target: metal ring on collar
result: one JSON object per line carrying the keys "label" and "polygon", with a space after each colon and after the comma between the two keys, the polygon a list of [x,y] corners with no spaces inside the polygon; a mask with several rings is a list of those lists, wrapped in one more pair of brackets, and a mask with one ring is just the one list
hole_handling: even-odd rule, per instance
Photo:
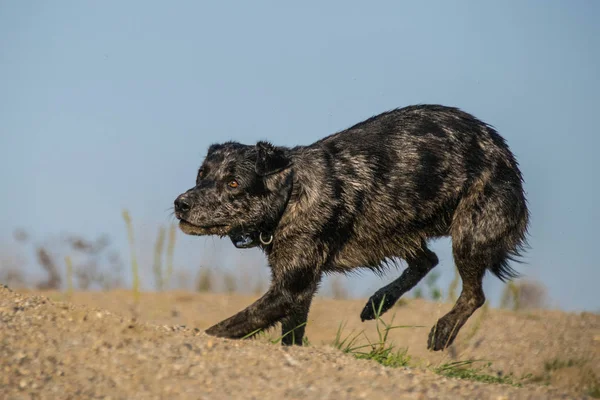
{"label": "metal ring on collar", "polygon": [[266,246],[272,243],[273,239],[273,234],[269,235],[268,240],[263,239],[263,234],[264,233],[260,232],[259,237],[260,242],[264,245]]}

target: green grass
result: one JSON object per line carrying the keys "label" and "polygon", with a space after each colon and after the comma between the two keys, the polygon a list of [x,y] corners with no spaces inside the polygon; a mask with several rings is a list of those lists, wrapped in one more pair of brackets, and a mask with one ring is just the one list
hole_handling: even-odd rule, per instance
{"label": "green grass", "polygon": [[[299,328],[306,325],[308,323],[304,322],[304,323],[300,324],[293,329],[278,337],[274,338],[270,338],[268,332],[262,329],[258,329],[248,334],[242,338],[242,340],[247,339],[262,339],[267,341],[273,344],[279,344],[283,338],[289,335],[293,337],[295,342],[295,329]],[[306,337],[302,339],[304,347],[310,345],[310,343]]]}
{"label": "green grass", "polygon": [[587,362],[584,360],[578,360],[572,359],[564,360],[556,358],[556,359],[550,361],[544,362],[544,371],[549,372],[556,371],[561,369],[576,366],[582,366]]}
{"label": "green grass", "polygon": [[[365,335],[364,330],[357,333],[353,331],[347,334],[343,333],[346,324],[340,323],[332,346],[345,353],[350,354],[359,359],[373,360],[385,366],[394,368],[411,366],[411,358],[406,349],[398,349],[389,341],[389,334],[392,329],[415,327],[418,326],[403,326],[393,325],[394,315],[388,324],[381,317],[384,298],[377,309],[373,304],[375,317],[377,334],[377,340],[371,340]],[[511,375],[494,375],[487,373],[486,369],[490,367],[492,363],[479,360],[467,360],[446,363],[430,369],[440,375],[451,378],[463,379],[494,384],[506,384],[514,386],[522,386],[521,380],[516,379]],[[362,335],[366,340],[368,344],[361,344]],[[476,364],[486,362],[481,366],[476,368]]]}
{"label": "green grass", "polygon": [[[388,367],[404,367],[409,365],[410,359],[406,349],[397,349],[394,344],[389,342],[389,333],[394,329],[414,327],[417,326],[409,326],[393,325],[394,315],[388,324],[381,317],[385,296],[377,307],[372,303],[375,316],[377,335],[377,340],[371,340],[364,334],[364,330],[357,333],[352,332],[344,336],[342,333],[345,324],[340,324],[337,331],[336,336],[332,344],[336,348],[345,353],[351,354],[358,359],[372,360]],[[367,344],[358,345],[361,334],[366,339]]]}
{"label": "green grass", "polygon": [[485,383],[498,384],[506,384],[519,387],[522,386],[512,375],[500,376],[502,375],[494,375],[484,372],[484,370],[492,365],[490,361],[479,367],[475,367],[475,364],[484,361],[476,360],[466,360],[464,361],[457,361],[444,364],[433,369],[433,371],[440,375],[451,378],[463,379]]}

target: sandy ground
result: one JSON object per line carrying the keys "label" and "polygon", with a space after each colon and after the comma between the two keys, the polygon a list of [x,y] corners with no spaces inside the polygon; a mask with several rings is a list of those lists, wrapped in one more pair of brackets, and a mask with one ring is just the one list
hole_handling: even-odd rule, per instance
{"label": "sandy ground", "polygon": [[[285,348],[260,340],[230,341],[206,336],[202,329],[244,308],[256,298],[251,296],[180,292],[144,293],[136,304],[130,291],[76,293],[70,296],[55,292],[34,293],[13,291],[0,287],[0,399],[78,399],[82,398],[139,399],[189,398],[194,399],[273,399],[277,398],[304,399],[396,398],[417,399],[558,399],[585,398],[590,388],[597,384],[600,367],[600,315],[589,313],[571,314],[555,311],[511,312],[491,309],[486,312],[478,311],[463,329],[452,349],[443,353],[426,351],[427,334],[437,318],[449,309],[450,305],[411,299],[387,313],[383,319],[389,322],[395,313],[394,324],[418,326],[393,330],[389,338],[400,348],[407,348],[412,359],[410,368],[386,368],[372,361],[359,360],[330,346],[341,323],[346,323],[344,333],[364,331],[367,337],[376,339],[375,322],[360,323],[359,314],[365,300],[337,300],[317,298],[311,310],[307,330],[310,346],[302,348]],[[431,367],[453,361],[470,359],[486,360],[493,363],[486,371],[491,374],[513,374],[516,380],[529,375],[522,387],[477,382],[443,377],[431,371]]]}

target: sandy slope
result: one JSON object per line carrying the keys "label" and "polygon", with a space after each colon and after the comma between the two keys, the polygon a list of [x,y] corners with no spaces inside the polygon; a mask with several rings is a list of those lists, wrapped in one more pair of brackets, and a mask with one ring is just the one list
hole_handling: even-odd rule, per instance
{"label": "sandy slope", "polygon": [[308,332],[312,347],[287,349],[257,341],[226,341],[207,336],[200,330],[249,304],[251,297],[175,292],[160,294],[143,294],[140,303],[135,305],[129,292],[77,293],[67,302],[57,301],[65,297],[59,293],[22,294],[0,287],[0,398],[103,398],[122,399],[170,398],[243,399],[300,398],[412,398],[419,399],[470,398],[497,399],[584,398],[577,389],[578,379],[590,371],[600,371],[600,316],[591,314],[579,315],[556,312],[542,312],[518,314],[493,310],[488,313],[470,341],[466,340],[473,321],[466,328],[453,352],[431,353],[424,349],[429,326],[449,307],[415,300],[394,309],[397,323],[427,327],[395,330],[393,340],[400,346],[407,347],[417,363],[435,363],[452,360],[452,353],[460,359],[483,358],[493,361],[493,368],[504,373],[541,373],[545,361],[566,358],[585,360],[580,366],[565,368],[567,379],[552,377],[558,386],[526,385],[521,388],[445,378],[423,368],[385,368],[371,361],[357,360],[324,344],[333,340],[340,321],[347,320],[347,330],[367,327],[367,335],[372,336],[373,323],[361,324],[358,317],[363,302],[317,299],[310,316]]}

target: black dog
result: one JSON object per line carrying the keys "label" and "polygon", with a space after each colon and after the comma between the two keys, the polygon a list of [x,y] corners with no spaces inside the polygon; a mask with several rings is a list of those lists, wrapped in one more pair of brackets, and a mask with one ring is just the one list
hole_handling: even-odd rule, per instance
{"label": "black dog", "polygon": [[373,306],[383,302],[383,312],[391,308],[400,297],[416,285],[438,262],[438,257],[426,247],[428,238],[451,236],[454,259],[463,283],[462,292],[452,310],[438,321],[429,334],[428,347],[438,351],[450,345],[465,322],[486,301],[481,284],[486,268],[503,281],[518,275],[508,264],[524,248],[529,215],[518,164],[502,137],[491,127],[459,109],[436,105],[416,105],[383,113],[307,146],[277,147],[265,142],[249,145],[232,142],[212,145],[198,173],[196,185],[175,200],[175,210],[182,231],[188,234],[229,236],[237,247],[260,246],[267,255],[272,272],[271,286],[264,296],[244,310],[208,329],[207,334],[231,338],[240,338],[282,322],[283,345],[301,344],[310,304],[324,273],[345,272],[358,267],[380,269],[400,258],[408,265],[399,278],[376,292],[362,310],[361,320],[375,318]]}

